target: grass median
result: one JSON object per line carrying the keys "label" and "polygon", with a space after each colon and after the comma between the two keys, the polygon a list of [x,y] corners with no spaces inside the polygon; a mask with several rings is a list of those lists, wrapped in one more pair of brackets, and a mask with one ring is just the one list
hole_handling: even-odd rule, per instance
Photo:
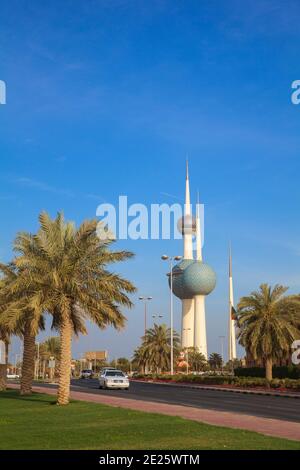
{"label": "grass median", "polygon": [[98,450],[129,449],[187,449],[191,450],[210,449],[300,449],[300,442],[264,436],[254,432],[213,426],[176,417],[172,417],[159,414],[147,413],[85,402],[73,401],[69,406],[63,407],[55,406],[55,397],[44,394],[34,394],[28,397],[21,397],[17,391],[0,392],[0,450],[7,449],[11,450],[20,449],[94,449]]}

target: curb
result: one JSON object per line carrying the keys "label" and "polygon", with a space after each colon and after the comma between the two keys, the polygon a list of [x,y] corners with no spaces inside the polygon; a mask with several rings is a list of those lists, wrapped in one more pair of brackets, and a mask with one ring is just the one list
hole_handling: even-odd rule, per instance
{"label": "curb", "polygon": [[187,388],[201,390],[209,390],[233,393],[248,394],[260,395],[267,396],[272,396],[286,398],[300,399],[300,393],[298,394],[284,393],[259,390],[240,389],[230,388],[224,388],[211,386],[187,384],[171,383],[162,382],[156,381],[139,380],[131,379],[130,382],[135,382],[155,384],[174,387],[183,388]]}

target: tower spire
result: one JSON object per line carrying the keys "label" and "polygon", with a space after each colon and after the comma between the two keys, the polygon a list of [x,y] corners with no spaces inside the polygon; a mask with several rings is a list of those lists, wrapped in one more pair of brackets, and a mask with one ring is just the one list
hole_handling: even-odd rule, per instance
{"label": "tower spire", "polygon": [[190,193],[189,176],[188,159],[186,159],[186,182],[185,201],[185,215],[191,215],[190,195]]}
{"label": "tower spire", "polygon": [[196,258],[198,261],[202,261],[202,246],[201,231],[200,212],[199,192],[198,190],[197,195],[196,214]]}
{"label": "tower spire", "polygon": [[183,224],[183,228],[184,250],[184,259],[193,259],[192,233],[193,229],[193,220],[191,207],[190,196],[189,173],[188,164],[188,160],[186,160],[186,175],[185,198],[184,213]]}
{"label": "tower spire", "polygon": [[231,245],[231,241],[229,244],[229,278],[232,278],[232,260]]}
{"label": "tower spire", "polygon": [[236,358],[236,334],[235,327],[236,327],[234,315],[234,302],[233,289],[232,266],[232,262],[231,243],[229,246],[229,352],[229,360],[232,360]]}

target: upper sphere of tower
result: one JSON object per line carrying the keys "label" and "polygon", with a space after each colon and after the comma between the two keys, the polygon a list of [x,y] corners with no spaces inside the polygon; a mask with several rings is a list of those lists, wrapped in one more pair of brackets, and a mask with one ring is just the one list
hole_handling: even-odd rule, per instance
{"label": "upper sphere of tower", "polygon": [[179,232],[183,235],[186,234],[190,234],[194,235],[196,232],[196,218],[191,215],[185,215],[179,219],[177,223],[177,228]]}

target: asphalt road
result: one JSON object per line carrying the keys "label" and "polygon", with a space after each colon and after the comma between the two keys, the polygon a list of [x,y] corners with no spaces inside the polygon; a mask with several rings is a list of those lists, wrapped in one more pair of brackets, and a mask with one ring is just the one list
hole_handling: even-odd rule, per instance
{"label": "asphalt road", "polygon": [[97,379],[80,379],[71,381],[71,389],[77,391],[122,397],[138,400],[173,404],[206,409],[221,411],[233,412],[255,416],[271,418],[296,422],[300,422],[300,399],[271,396],[266,396],[250,394],[235,393],[219,391],[194,389],[158,384],[131,382],[129,390],[99,390]]}

